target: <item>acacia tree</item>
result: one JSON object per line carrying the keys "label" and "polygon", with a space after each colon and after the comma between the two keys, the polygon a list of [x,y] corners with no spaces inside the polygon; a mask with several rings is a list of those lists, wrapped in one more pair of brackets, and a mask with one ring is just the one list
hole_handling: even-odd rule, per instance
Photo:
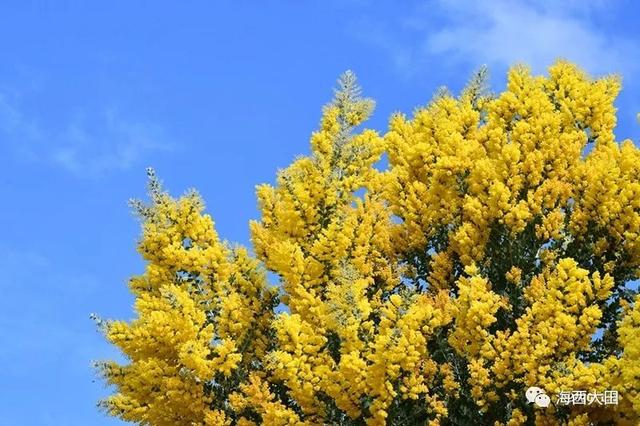
{"label": "acacia tree", "polygon": [[[617,143],[614,136],[617,78],[592,80],[572,64],[557,62],[546,77],[534,77],[522,66],[509,71],[507,89],[496,97],[485,89],[486,71],[481,71],[457,98],[443,91],[410,118],[395,114],[385,135],[358,128],[372,113],[373,101],[361,97],[352,72],[342,76],[333,102],[324,108],[319,130],[311,137],[311,152],[278,174],[276,186],[262,185],[257,190],[261,219],[250,224],[256,261],[243,249],[221,245],[196,193],[174,200],[161,190],[152,174],[150,205],[135,203],[145,229],[138,249],[149,263],[145,274],[130,281],[139,317],[132,322],[101,322],[108,339],[123,350],[129,364],[101,363],[101,371],[118,392],[101,402],[109,413],[140,424],[215,425],[219,424],[468,425],[638,424],[640,420],[640,305],[630,282],[640,277],[640,151],[629,141]],[[618,405],[535,407],[525,399],[525,389],[536,385],[552,396],[561,391],[619,392]],[[267,286],[263,267],[280,276],[279,286]],[[381,155],[387,154],[388,166],[380,166]],[[279,300],[286,309],[274,312]]]}
{"label": "acacia tree", "polygon": [[121,321],[98,321],[109,341],[119,347],[129,361],[126,366],[112,362],[100,362],[97,367],[109,383],[116,386],[118,392],[99,403],[108,413],[139,424],[158,425],[201,424],[211,425],[224,424],[229,396],[252,370],[259,369],[269,348],[269,330],[277,300],[276,289],[267,287],[264,269],[242,248],[230,248],[220,242],[210,217],[202,213],[204,207],[199,195],[192,190],[176,201],[163,191],[153,171],[149,169],[150,205],[134,200],[132,205],[143,221],[143,233],[137,249],[147,262],[145,273],[130,279],[129,286],[136,298],[135,307],[138,318],[129,323]]}

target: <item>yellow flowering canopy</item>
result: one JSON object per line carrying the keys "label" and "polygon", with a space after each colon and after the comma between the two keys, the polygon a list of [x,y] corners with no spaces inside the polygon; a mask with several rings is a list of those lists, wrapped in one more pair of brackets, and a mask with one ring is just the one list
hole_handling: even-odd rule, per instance
{"label": "yellow flowering canopy", "polygon": [[262,361],[269,348],[268,336],[274,308],[278,304],[276,289],[267,287],[264,269],[242,248],[229,248],[220,242],[211,218],[203,213],[204,206],[198,194],[193,191],[176,200],[162,190],[154,172],[149,169],[151,205],[135,200],[131,203],[143,221],[143,233],[137,249],[147,262],[145,274],[131,278],[130,289],[136,297],[135,310],[139,317],[130,323],[119,321],[99,321],[108,340],[120,348],[130,362],[125,366],[110,361],[97,364],[108,383],[116,386],[118,392],[99,403],[111,414],[136,423],[150,425],[214,425],[230,423],[228,398]]}
{"label": "yellow flowering canopy", "polygon": [[[362,97],[352,72],[342,75],[333,102],[324,108],[319,130],[311,136],[311,153],[279,172],[275,186],[262,185],[256,190],[261,217],[250,224],[255,260],[243,248],[232,249],[221,243],[199,197],[192,192],[176,200],[164,193],[151,173],[151,204],[134,203],[144,223],[139,251],[148,263],[144,274],[131,280],[138,317],[131,322],[100,322],[109,340],[121,349],[129,363],[102,362],[99,367],[116,392],[101,403],[109,413],[142,425],[170,425],[414,425],[539,425],[640,424],[640,299],[632,282],[640,278],[640,152],[631,141],[617,142],[613,132],[616,122],[614,100],[621,86],[614,76],[593,80],[571,63],[557,62],[545,77],[532,76],[525,66],[510,69],[506,91],[494,96],[485,88],[486,70],[481,70],[458,97],[443,91],[411,117],[393,115],[386,135],[358,128],[372,113],[373,101]],[[562,405],[554,397],[562,392],[582,390],[593,393],[617,392],[618,404]],[[548,408],[529,403],[524,393],[534,385],[553,398]],[[279,276],[279,286],[268,286],[263,268]]]}

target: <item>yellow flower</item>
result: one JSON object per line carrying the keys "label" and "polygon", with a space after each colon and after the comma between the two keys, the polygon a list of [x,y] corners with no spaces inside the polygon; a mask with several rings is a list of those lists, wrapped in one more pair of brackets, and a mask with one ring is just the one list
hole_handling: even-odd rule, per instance
{"label": "yellow flower", "polygon": [[[153,425],[192,424],[284,425],[425,423],[447,424],[469,415],[479,424],[511,425],[635,424],[640,415],[640,299],[626,285],[640,276],[640,151],[630,140],[618,144],[613,133],[616,124],[614,100],[621,86],[616,78],[591,79],[575,66],[561,61],[550,67],[548,76],[533,76],[525,66],[510,69],[506,90],[494,96],[483,90],[483,71],[456,97],[443,93],[411,117],[392,115],[387,134],[357,129],[372,113],[373,101],[361,97],[352,72],[344,74],[333,102],[324,108],[318,130],[310,137],[311,152],[278,173],[274,184],[256,187],[260,217],[250,224],[253,253],[221,242],[195,191],[175,200],[163,192],[152,174],[150,205],[134,203],[144,222],[138,250],[147,263],[144,273],[130,280],[137,319],[102,323],[108,339],[124,352],[126,363],[101,363],[102,373],[117,391],[102,403],[109,413],[131,422]],[[531,409],[522,396],[529,386],[541,387],[549,396],[566,390],[619,391],[620,403],[567,412],[563,421],[554,409]],[[278,286],[268,286],[263,267],[278,277]],[[389,164],[384,170],[379,161],[385,153]]]}

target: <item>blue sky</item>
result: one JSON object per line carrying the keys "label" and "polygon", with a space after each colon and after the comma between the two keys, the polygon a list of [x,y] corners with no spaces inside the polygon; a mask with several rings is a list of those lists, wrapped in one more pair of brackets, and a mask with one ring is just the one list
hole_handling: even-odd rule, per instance
{"label": "blue sky", "polygon": [[0,192],[5,207],[1,209],[0,275],[0,366],[0,426],[22,424],[45,425],[120,425],[95,410],[95,401],[109,392],[91,370],[90,361],[118,356],[96,331],[88,316],[94,311],[106,318],[132,318],[131,299],[126,286],[127,278],[143,269],[134,248],[139,229],[126,204],[128,199],[145,195],[145,166],[153,166],[174,195],[194,186],[200,190],[223,238],[247,244],[249,219],[257,217],[254,185],[273,181],[276,170],[286,166],[296,155],[308,153],[308,137],[318,123],[321,106],[330,100],[335,78],[349,67],[357,73],[367,95],[377,99],[377,110],[369,126],[384,132],[391,111],[409,112],[426,103],[440,85],[458,91],[481,64],[490,65],[494,90],[502,89],[507,65],[526,61],[540,73],[558,56],[574,60],[596,75],[621,72],[625,86],[619,101],[618,138],[640,139],[640,127],[634,117],[640,110],[640,28],[637,24],[640,8],[634,1],[561,2],[451,1],[235,1],[207,2],[139,2],[5,1],[0,7],[0,154],[4,161],[0,173]]}

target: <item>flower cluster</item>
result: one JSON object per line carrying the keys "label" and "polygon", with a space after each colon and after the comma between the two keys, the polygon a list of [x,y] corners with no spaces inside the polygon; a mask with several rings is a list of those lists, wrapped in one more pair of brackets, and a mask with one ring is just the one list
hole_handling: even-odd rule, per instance
{"label": "flower cluster", "polygon": [[210,217],[202,213],[204,206],[199,196],[193,191],[176,200],[163,191],[153,172],[149,169],[151,205],[134,200],[133,204],[143,221],[143,233],[138,248],[148,263],[144,274],[131,279],[130,287],[136,298],[135,308],[138,318],[129,323],[123,321],[101,322],[108,340],[119,347],[129,362],[126,366],[111,362],[99,363],[99,367],[107,382],[116,386],[117,393],[100,402],[107,412],[127,420],[145,424],[162,425],[189,424],[218,425],[230,421],[227,405],[229,395],[237,390],[240,379],[261,362],[268,349],[268,335],[277,299],[277,290],[267,287],[265,274],[257,261],[251,258],[245,249],[225,247],[219,240]]}
{"label": "flower cluster", "polygon": [[[616,122],[614,100],[621,86],[615,76],[593,80],[574,65],[560,61],[549,68],[548,77],[533,76],[525,66],[510,69],[506,91],[496,96],[485,89],[486,72],[482,70],[458,97],[443,91],[411,118],[394,114],[385,135],[358,128],[372,113],[373,101],[362,97],[351,72],[342,76],[334,101],[324,108],[319,130],[311,136],[311,152],[278,173],[276,184],[257,187],[260,218],[250,224],[255,260],[242,248],[232,249],[221,243],[199,197],[192,191],[176,201],[163,192],[152,174],[151,205],[134,203],[144,222],[139,251],[147,262],[145,274],[131,280],[138,317],[131,322],[105,322],[105,334],[125,355],[129,364],[102,363],[102,372],[118,391],[102,403],[110,413],[140,424],[231,425],[397,425],[416,424],[573,425],[606,424],[637,425],[640,419],[640,297],[629,283],[640,278],[640,152],[631,141],[616,142],[613,132]],[[619,403],[595,407],[553,406],[542,409],[526,402],[525,389],[538,385],[549,395],[572,389],[619,392]],[[280,277],[278,287],[268,287],[262,267]]]}

